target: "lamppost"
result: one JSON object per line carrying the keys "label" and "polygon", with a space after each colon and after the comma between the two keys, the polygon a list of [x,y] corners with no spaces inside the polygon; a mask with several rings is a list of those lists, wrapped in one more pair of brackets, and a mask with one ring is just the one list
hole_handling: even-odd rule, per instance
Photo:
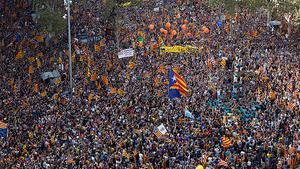
{"label": "lamppost", "polygon": [[72,59],[71,42],[71,31],[70,14],[70,4],[73,2],[70,0],[64,0],[64,2],[67,7],[67,11],[68,27],[68,40],[69,56],[69,77],[70,83],[69,81],[70,89],[70,93],[72,99],[73,92],[73,88],[72,71]]}

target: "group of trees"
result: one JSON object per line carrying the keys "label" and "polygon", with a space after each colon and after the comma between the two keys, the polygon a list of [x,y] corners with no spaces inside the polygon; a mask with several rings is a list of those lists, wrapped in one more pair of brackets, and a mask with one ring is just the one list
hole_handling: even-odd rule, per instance
{"label": "group of trees", "polygon": [[[51,35],[56,35],[60,33],[65,30],[66,30],[67,24],[67,20],[65,20],[63,16],[66,16],[67,11],[66,10],[65,6],[68,1],[69,0],[31,0],[32,5],[33,9],[35,12],[37,21],[44,29],[46,31]],[[105,21],[113,15],[115,9],[120,6],[125,4],[126,5],[136,5],[141,1],[139,0],[102,0],[105,6],[103,13],[102,19]],[[84,7],[88,0],[71,0],[73,4],[74,3],[79,6]]]}
{"label": "group of trees", "polygon": [[264,10],[266,11],[268,18],[269,19],[265,22],[269,23],[270,20],[273,20],[286,21],[286,22],[288,26],[288,34],[290,34],[292,24],[293,25],[297,25],[299,31],[300,29],[300,0],[208,0],[209,5],[213,7],[220,7],[220,6],[224,7],[226,13],[233,14],[239,11],[236,10],[240,8],[245,8],[249,9],[250,12],[255,12],[259,10],[259,9]]}
{"label": "group of trees", "polygon": [[62,17],[65,15],[66,11],[63,7],[64,7],[64,1],[60,0],[32,0],[32,6],[34,11],[36,15],[36,21],[40,24],[42,28],[46,31],[52,36],[56,35],[60,33],[65,30],[67,26],[67,21]]}
{"label": "group of trees", "polygon": [[[226,13],[233,14],[237,12],[239,8],[248,8],[251,12],[255,12],[259,10],[265,10],[268,17],[267,23],[271,20],[277,20],[286,22],[288,26],[288,32],[289,34],[293,25],[298,27],[298,30],[300,30],[300,0],[207,0],[210,6],[216,8],[224,8]],[[38,17],[38,22],[44,27],[46,31],[53,34],[57,34],[65,30],[67,21],[63,17],[66,13],[64,6],[64,1],[68,0],[32,0],[33,5],[36,13]],[[134,5],[138,5],[141,0],[103,0],[104,5],[106,7],[103,14],[103,18],[104,20],[110,17],[113,13],[116,8],[121,7]],[[85,6],[86,0],[72,0],[80,5]]]}

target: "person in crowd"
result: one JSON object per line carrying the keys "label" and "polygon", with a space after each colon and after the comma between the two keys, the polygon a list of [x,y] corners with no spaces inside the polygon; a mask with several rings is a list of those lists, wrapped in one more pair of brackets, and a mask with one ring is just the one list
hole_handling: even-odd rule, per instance
{"label": "person in crowd", "polygon": [[[267,17],[259,12],[254,14],[241,7],[236,15],[226,15],[223,9],[211,8],[202,0],[172,0],[159,3],[155,1],[142,1],[139,6],[119,7],[115,12],[115,20],[102,21],[104,2],[89,0],[83,6],[74,1],[72,5],[72,64],[74,88],[70,94],[68,73],[69,67],[67,37],[66,31],[50,38],[33,19],[31,2],[24,0],[7,3],[1,3],[1,41],[0,120],[8,125],[8,135],[0,138],[0,168],[128,168],[195,168],[200,165],[204,168],[242,168],[249,169],[272,168],[296,168],[300,162],[300,113],[300,45],[296,30],[287,40],[284,30],[270,30],[266,25]],[[188,96],[174,99],[168,99],[168,72],[170,68],[179,73],[188,84]],[[159,50],[161,46],[191,46],[197,49],[182,53],[165,53]],[[40,74],[55,70],[59,71],[60,78],[43,81]],[[118,58],[118,52],[131,47],[135,52],[134,57]],[[155,130],[161,123],[165,126],[167,133],[160,137],[155,134]],[[188,109],[195,118],[187,118],[184,113]],[[82,35],[94,40],[82,41]]]}

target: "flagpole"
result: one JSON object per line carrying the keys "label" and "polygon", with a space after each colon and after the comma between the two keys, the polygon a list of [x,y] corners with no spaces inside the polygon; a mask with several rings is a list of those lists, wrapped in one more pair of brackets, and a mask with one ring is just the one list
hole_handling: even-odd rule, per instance
{"label": "flagpole", "polygon": [[[169,95],[170,97],[169,93],[170,87],[170,82],[169,80],[168,86],[168,98],[170,99]],[[168,79],[169,79],[170,69],[168,72]]]}
{"label": "flagpole", "polygon": [[70,87],[70,93],[72,99],[73,92],[73,88],[72,73],[72,59],[71,44],[71,30],[70,15],[70,2],[71,4],[70,0],[68,0],[67,3],[67,7],[68,23],[68,40],[69,56],[69,77],[70,83],[69,81],[70,85],[69,83]]}

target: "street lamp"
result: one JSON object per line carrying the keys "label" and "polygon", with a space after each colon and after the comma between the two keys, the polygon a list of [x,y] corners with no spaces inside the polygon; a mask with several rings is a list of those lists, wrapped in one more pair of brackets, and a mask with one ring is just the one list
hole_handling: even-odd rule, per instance
{"label": "street lamp", "polygon": [[72,59],[71,42],[71,31],[70,14],[70,4],[73,2],[70,0],[64,0],[64,2],[67,7],[67,11],[68,27],[68,40],[69,56],[69,78],[70,82],[69,82],[70,87],[70,91],[71,99],[73,94],[73,89],[72,72]]}

